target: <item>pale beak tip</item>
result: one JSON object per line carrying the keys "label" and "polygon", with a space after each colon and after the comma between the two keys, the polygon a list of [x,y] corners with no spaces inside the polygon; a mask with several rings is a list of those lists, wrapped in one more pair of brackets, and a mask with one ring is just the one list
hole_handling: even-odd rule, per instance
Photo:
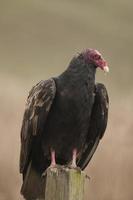
{"label": "pale beak tip", "polygon": [[109,68],[110,67],[106,66],[103,68],[104,72],[108,73],[109,72]]}

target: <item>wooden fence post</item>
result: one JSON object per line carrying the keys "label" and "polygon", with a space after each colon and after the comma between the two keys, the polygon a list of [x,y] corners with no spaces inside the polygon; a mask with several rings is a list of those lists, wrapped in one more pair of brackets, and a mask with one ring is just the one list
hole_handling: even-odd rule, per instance
{"label": "wooden fence post", "polygon": [[55,167],[57,168],[48,168],[46,173],[45,182],[44,189],[45,187],[44,197],[38,200],[83,200],[84,198],[84,188],[85,176],[83,171],[80,171],[80,169],[71,169],[66,167],[60,166]]}
{"label": "wooden fence post", "polygon": [[40,175],[32,168],[31,170],[31,165],[29,165],[28,171],[21,189],[21,193],[24,197],[27,200],[84,200],[84,188],[85,176],[84,172],[77,168],[78,169],[70,169],[70,168],[58,165],[55,167],[49,167],[46,171],[44,176]]}

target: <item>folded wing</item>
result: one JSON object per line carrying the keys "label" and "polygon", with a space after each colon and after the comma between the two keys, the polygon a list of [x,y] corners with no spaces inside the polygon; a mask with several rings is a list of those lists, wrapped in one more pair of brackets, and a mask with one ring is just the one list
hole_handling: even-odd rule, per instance
{"label": "folded wing", "polygon": [[56,88],[55,83],[53,79],[48,79],[50,80],[42,81],[41,81],[31,89],[31,90],[28,97],[24,114],[22,126],[21,131],[21,142],[20,161],[20,173],[24,173],[25,169],[26,170],[28,165],[30,161],[30,157],[33,146],[33,139],[42,134],[47,117],[52,104],[56,93]]}
{"label": "folded wing", "polygon": [[107,91],[104,85],[99,83],[95,85],[95,99],[94,104],[92,110],[91,119],[89,125],[88,136],[84,146],[83,150],[78,159],[77,163],[80,168],[83,169],[87,166],[95,151],[98,145],[100,140],[103,136],[107,125],[108,115],[109,98],[108,97]]}

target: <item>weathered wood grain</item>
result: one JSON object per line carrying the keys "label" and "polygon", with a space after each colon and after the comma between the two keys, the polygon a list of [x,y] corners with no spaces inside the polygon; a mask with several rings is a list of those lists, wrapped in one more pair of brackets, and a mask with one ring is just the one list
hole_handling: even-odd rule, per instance
{"label": "weathered wood grain", "polygon": [[[30,165],[29,168],[29,172],[27,176],[26,178],[25,176],[25,182],[22,187],[21,192],[22,193],[26,200],[83,200],[84,198],[84,188],[85,176],[84,172],[79,169],[80,168],[75,169],[71,169],[63,166],[58,165],[55,167],[50,167],[48,168],[43,176],[37,175],[33,169],[30,172]],[[36,185],[35,184],[36,182],[40,183]],[[33,187],[34,189],[35,187],[34,192],[33,191]]]}
{"label": "weathered wood grain", "polygon": [[49,168],[47,169],[45,187],[44,185],[45,190],[45,194],[43,198],[39,200],[78,200],[83,200],[84,198],[84,187],[85,177],[84,172],[79,169],[70,169],[66,167],[60,166],[55,167],[57,168]]}

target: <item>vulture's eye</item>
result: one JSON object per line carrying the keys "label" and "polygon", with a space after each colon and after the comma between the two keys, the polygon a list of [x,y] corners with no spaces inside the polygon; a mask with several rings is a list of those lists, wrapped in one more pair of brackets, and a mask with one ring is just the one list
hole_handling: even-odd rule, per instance
{"label": "vulture's eye", "polygon": [[94,59],[97,60],[101,59],[101,55],[96,54],[95,56],[94,54]]}

